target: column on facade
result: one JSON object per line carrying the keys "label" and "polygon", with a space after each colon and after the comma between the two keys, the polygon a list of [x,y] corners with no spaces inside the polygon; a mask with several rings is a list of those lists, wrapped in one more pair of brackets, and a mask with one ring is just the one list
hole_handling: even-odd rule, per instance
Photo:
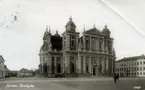
{"label": "column on facade", "polygon": [[52,73],[52,56],[49,56],[49,61],[48,59],[49,63],[49,73]]}
{"label": "column on facade", "polygon": [[99,49],[99,37],[97,37],[97,52]]}
{"label": "column on facade", "polygon": [[41,67],[42,71],[41,69],[42,73],[43,75],[44,70],[43,72],[44,66],[42,62],[42,69]]}
{"label": "column on facade", "polygon": [[63,57],[60,57],[61,70],[61,73],[64,73],[64,62]]}
{"label": "column on facade", "polygon": [[57,58],[58,57],[54,56],[54,73],[57,73]]}
{"label": "column on facade", "polygon": [[67,41],[66,39],[66,44],[67,50],[70,50],[70,36],[68,34],[66,37]]}
{"label": "column on facade", "polygon": [[109,63],[108,58],[106,58],[106,72],[108,75]]}
{"label": "column on facade", "polygon": [[77,36],[75,42],[76,40],[76,50],[78,50],[78,47],[79,43],[78,42],[79,36]]}
{"label": "column on facade", "polygon": [[104,71],[106,75],[106,57],[104,57]]}
{"label": "column on facade", "polygon": [[44,71],[44,68],[43,70],[44,66],[43,55],[41,58],[42,67],[41,69],[42,73],[41,71],[42,75]]}
{"label": "column on facade", "polygon": [[84,35],[83,37],[83,41],[84,51],[86,51],[86,44],[85,41],[86,43],[85,37]]}
{"label": "column on facade", "polygon": [[102,51],[103,53],[105,49],[104,44],[104,38],[101,39],[103,39],[102,42]]}
{"label": "column on facade", "polygon": [[70,73],[70,57],[71,56],[67,55],[67,60],[66,58],[67,62],[67,72]]}
{"label": "column on facade", "polygon": [[83,65],[84,63],[83,67],[84,65],[83,69],[83,72],[86,73],[86,56],[84,56],[84,58],[83,62],[84,60]]}
{"label": "column on facade", "polygon": [[64,57],[65,58],[64,65],[65,65],[64,68],[64,72],[67,73],[68,73],[68,55],[65,54]]}
{"label": "column on facade", "polygon": [[46,71],[48,75],[49,71],[49,65],[48,60],[49,62],[49,57],[47,57],[49,56],[45,57],[47,69],[48,70]]}
{"label": "column on facade", "polygon": [[92,73],[92,60],[90,55],[89,58],[89,73]]}
{"label": "column on facade", "polygon": [[78,53],[77,63],[76,61],[77,67],[77,73],[81,73],[81,57]]}
{"label": "column on facade", "polygon": [[63,68],[64,66],[63,70],[65,74],[67,72],[66,67],[66,60],[67,62],[66,54],[63,54]]}
{"label": "column on facade", "polygon": [[92,38],[90,36],[90,51],[92,51]]}
{"label": "column on facade", "polygon": [[104,57],[100,58],[102,59],[102,72],[104,75],[105,69],[105,62]]}

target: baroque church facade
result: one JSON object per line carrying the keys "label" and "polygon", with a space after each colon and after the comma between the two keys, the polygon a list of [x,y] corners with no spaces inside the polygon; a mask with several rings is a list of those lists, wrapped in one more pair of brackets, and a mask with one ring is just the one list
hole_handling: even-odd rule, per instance
{"label": "baroque church facade", "polygon": [[76,32],[76,26],[72,20],[72,18],[69,18],[69,20],[65,27],[66,30],[65,31],[62,35],[62,36],[58,34],[58,31],[56,31],[56,34],[52,35],[51,32],[50,27],[48,31],[48,27],[47,27],[43,37],[43,44],[41,48],[40,47],[40,52],[39,54],[40,58],[39,71],[41,75],[45,75],[50,77],[54,76],[58,74],[62,74],[65,76],[110,76],[114,74],[115,70],[115,53],[113,47],[113,38],[110,37],[111,32],[110,31],[107,27],[107,25],[105,25],[104,29],[101,31],[94,27],[88,30],[84,30],[84,33],[83,31],[82,36],[79,36],[80,32]]}

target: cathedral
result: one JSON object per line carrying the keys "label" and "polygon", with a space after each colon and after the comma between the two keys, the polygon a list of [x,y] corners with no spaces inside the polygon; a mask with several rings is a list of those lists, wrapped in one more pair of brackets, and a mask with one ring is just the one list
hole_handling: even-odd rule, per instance
{"label": "cathedral", "polygon": [[102,31],[98,30],[95,26],[92,28],[88,30],[84,30],[82,34],[82,36],[79,36],[80,33],[76,31],[76,26],[71,17],[70,17],[65,27],[65,30],[63,34],[61,35],[60,36],[57,30],[53,36],[50,29],[51,28],[46,27],[46,31],[44,32],[43,41],[43,45],[41,46],[39,54],[40,58],[39,71],[42,76],[54,77],[54,76],[59,74],[63,75],[67,77],[80,76],[111,76],[114,74],[115,68],[115,51],[113,47],[113,38],[110,37],[111,32],[110,31],[107,27],[107,24]]}

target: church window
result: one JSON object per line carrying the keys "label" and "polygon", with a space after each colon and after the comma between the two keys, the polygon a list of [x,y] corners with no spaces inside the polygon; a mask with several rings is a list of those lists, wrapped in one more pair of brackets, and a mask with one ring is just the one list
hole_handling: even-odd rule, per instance
{"label": "church window", "polygon": [[71,50],[75,50],[76,47],[75,42],[75,36],[70,36],[70,43],[71,47],[70,45],[71,49]]}
{"label": "church window", "polygon": [[89,50],[89,38],[87,36],[86,41],[86,50]]}
{"label": "church window", "polygon": [[93,51],[96,50],[96,39],[94,39],[96,38],[92,39],[92,47]]}

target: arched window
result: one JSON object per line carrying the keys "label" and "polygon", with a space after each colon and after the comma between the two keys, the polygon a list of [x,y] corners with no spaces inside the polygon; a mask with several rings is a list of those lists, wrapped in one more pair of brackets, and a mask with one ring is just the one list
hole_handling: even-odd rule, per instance
{"label": "arched window", "polygon": [[89,48],[89,44],[90,46],[89,41],[89,37],[86,37],[86,49],[88,52]]}
{"label": "arched window", "polygon": [[92,40],[92,50],[95,51],[96,49],[96,39],[94,37]]}

